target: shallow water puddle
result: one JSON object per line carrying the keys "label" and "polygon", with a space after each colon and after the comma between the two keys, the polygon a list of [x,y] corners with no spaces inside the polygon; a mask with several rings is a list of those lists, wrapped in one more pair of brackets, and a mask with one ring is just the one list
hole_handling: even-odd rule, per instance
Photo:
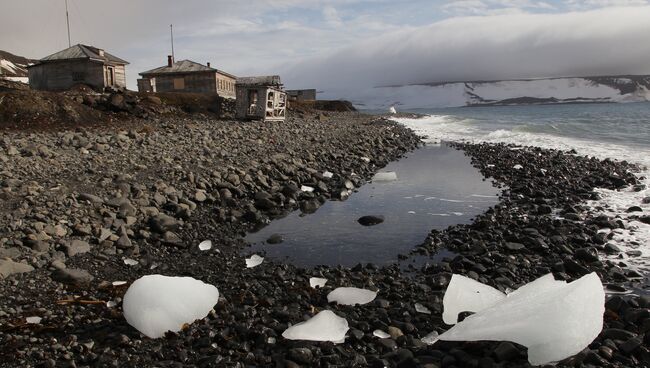
{"label": "shallow water puddle", "polygon": [[[497,202],[499,191],[472,166],[469,158],[460,151],[443,144],[439,146],[429,146],[418,149],[399,161],[391,163],[379,172],[395,172],[397,180],[376,180],[363,186],[346,201],[329,201],[312,214],[303,216],[298,210],[283,218],[273,221],[267,226],[256,232],[248,234],[245,239],[253,247],[245,251],[265,252],[267,257],[286,260],[299,266],[332,265],[352,266],[361,263],[387,264],[397,262],[397,255],[407,253],[423,241],[432,229],[443,229],[451,225],[469,223],[474,216],[482,213]],[[363,226],[356,220],[368,215],[384,217],[384,222],[373,226]],[[267,244],[266,240],[273,234],[280,234],[284,241],[279,244]],[[379,175],[379,179],[394,179],[393,175]]]}

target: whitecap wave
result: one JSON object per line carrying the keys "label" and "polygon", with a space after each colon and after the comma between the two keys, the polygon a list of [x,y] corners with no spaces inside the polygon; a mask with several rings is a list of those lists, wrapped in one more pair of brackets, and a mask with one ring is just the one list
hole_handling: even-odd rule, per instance
{"label": "whitecap wave", "polygon": [[[590,215],[597,216],[601,214],[622,219],[626,226],[626,230],[614,232],[612,240],[622,251],[623,260],[633,267],[650,274],[650,226],[630,218],[634,213],[625,212],[632,206],[640,206],[645,214],[650,213],[650,204],[643,204],[642,200],[650,194],[650,150],[644,147],[573,138],[545,133],[534,133],[520,128],[521,124],[510,129],[488,129],[480,121],[449,115],[430,115],[419,119],[398,118],[394,120],[410,128],[420,135],[426,136],[425,142],[451,141],[455,142],[492,143],[501,143],[531,146],[568,151],[573,149],[580,155],[592,156],[601,159],[607,158],[627,161],[639,165],[641,170],[635,173],[645,185],[645,189],[638,191],[628,188],[619,191],[596,188],[601,199],[588,202]],[[616,261],[622,261],[617,256]]]}

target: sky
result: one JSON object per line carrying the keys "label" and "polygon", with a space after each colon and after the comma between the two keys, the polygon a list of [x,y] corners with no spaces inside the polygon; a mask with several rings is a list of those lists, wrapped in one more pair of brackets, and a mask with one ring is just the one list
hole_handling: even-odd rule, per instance
{"label": "sky", "polygon": [[[248,1],[194,0],[68,0],[72,43],[89,44],[103,49],[130,62],[127,71],[129,88],[136,88],[137,73],[164,65],[171,50],[169,24],[174,24],[174,45],[176,60],[188,59],[215,67],[238,76],[280,74],[288,88],[339,88],[471,80],[486,80],[616,74],[650,74],[650,0],[570,0],[566,1],[504,0],[465,0],[453,1],[431,0],[252,0]],[[0,49],[31,58],[40,58],[67,47],[65,0],[3,0],[0,15]]]}

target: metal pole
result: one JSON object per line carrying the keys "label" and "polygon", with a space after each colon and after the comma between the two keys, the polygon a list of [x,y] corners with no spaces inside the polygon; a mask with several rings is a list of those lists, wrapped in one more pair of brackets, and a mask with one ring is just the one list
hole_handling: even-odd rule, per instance
{"label": "metal pole", "polygon": [[172,62],[175,62],[174,48],[173,35],[173,24],[170,24],[171,42],[172,60]]}
{"label": "metal pole", "polygon": [[67,29],[68,37],[69,47],[71,47],[70,28],[69,18],[68,9],[68,2],[69,1],[65,0],[66,14]]}

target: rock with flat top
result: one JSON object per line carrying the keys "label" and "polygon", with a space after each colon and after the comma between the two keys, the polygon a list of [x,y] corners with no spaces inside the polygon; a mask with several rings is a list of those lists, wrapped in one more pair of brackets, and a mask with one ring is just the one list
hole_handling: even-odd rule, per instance
{"label": "rock with flat top", "polygon": [[35,269],[31,266],[24,263],[16,262],[10,259],[0,260],[0,279],[5,278],[13,274],[29,272]]}

